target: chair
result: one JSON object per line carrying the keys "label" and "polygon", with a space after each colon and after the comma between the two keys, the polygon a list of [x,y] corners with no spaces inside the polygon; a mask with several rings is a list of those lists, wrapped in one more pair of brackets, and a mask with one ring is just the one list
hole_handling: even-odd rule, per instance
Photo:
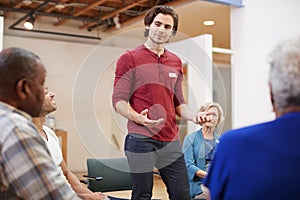
{"label": "chair", "polygon": [[128,163],[126,158],[101,159],[89,158],[88,157],[87,161],[87,165],[88,175],[84,177],[88,178],[86,182],[89,189],[94,192],[106,192],[113,191],[130,190],[132,189],[131,180]]}

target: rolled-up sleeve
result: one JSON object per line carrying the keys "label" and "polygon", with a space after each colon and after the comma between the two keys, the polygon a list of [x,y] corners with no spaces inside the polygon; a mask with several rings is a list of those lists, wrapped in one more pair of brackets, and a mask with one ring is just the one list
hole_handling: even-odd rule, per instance
{"label": "rolled-up sleeve", "polygon": [[119,58],[116,64],[115,76],[114,83],[114,87],[112,97],[112,103],[114,108],[116,108],[116,103],[122,100],[128,102],[131,95],[132,86],[133,82],[134,74],[134,65],[132,57],[129,51],[127,51]]}
{"label": "rolled-up sleeve", "polygon": [[186,102],[183,95],[182,84],[183,80],[184,76],[183,78],[183,73],[182,69],[178,71],[180,72],[179,73],[178,78],[175,85],[174,92],[174,106],[175,108],[180,105],[183,104],[187,103]]}

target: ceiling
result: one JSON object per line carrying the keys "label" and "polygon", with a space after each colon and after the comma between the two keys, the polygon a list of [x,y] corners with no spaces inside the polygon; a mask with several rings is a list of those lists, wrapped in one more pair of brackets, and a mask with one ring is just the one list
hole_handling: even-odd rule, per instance
{"label": "ceiling", "polygon": [[[95,40],[102,40],[116,33],[135,28],[143,29],[144,27],[142,20],[146,11],[156,5],[167,5],[175,7],[176,11],[179,15],[179,27],[178,32],[184,34],[189,37],[193,37],[202,34],[213,34],[213,46],[217,47],[230,49],[230,16],[230,7],[224,5],[201,0],[0,0],[0,15],[4,16],[5,27],[4,34],[9,35],[28,35],[36,37],[43,37],[47,38],[52,37],[56,38],[60,36],[75,38],[85,38]],[[35,18],[33,30],[29,31],[23,27],[23,23],[31,17]],[[201,23],[207,19],[212,19],[216,22],[214,26],[206,27]]]}
{"label": "ceiling", "polygon": [[23,14],[18,21],[9,27],[13,29],[21,29],[16,27],[29,18],[34,18],[36,23],[37,21],[46,23],[45,17],[49,18],[53,18],[52,25],[55,29],[64,26],[71,21],[76,21],[80,23],[75,24],[79,30],[93,31],[95,29],[100,29],[104,31],[110,28],[120,28],[120,24],[127,23],[142,15],[150,8],[156,5],[166,4],[172,6],[177,5],[183,2],[187,2],[187,0],[113,0],[1,0],[0,5],[0,9],[5,19],[11,17],[13,13]]}

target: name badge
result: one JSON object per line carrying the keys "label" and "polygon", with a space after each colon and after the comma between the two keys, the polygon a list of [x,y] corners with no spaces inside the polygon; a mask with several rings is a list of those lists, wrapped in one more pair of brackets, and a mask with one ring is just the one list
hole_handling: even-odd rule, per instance
{"label": "name badge", "polygon": [[177,74],[175,73],[169,73],[169,77],[172,78],[176,78],[177,76]]}

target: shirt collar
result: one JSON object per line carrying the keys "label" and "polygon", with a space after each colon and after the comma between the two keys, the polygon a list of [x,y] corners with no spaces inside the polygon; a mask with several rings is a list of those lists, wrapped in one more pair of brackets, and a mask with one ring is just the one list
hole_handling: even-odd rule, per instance
{"label": "shirt collar", "polygon": [[27,119],[27,120],[31,121],[32,119],[32,117],[27,113],[12,106],[4,102],[0,101],[0,115],[5,112],[14,112],[21,115]]}
{"label": "shirt collar", "polygon": [[[157,54],[148,49],[144,44],[140,46],[141,48],[149,52],[157,57]],[[164,52],[161,56],[160,54],[160,57],[167,57],[168,53],[169,53],[167,49],[165,48],[164,47]]]}

